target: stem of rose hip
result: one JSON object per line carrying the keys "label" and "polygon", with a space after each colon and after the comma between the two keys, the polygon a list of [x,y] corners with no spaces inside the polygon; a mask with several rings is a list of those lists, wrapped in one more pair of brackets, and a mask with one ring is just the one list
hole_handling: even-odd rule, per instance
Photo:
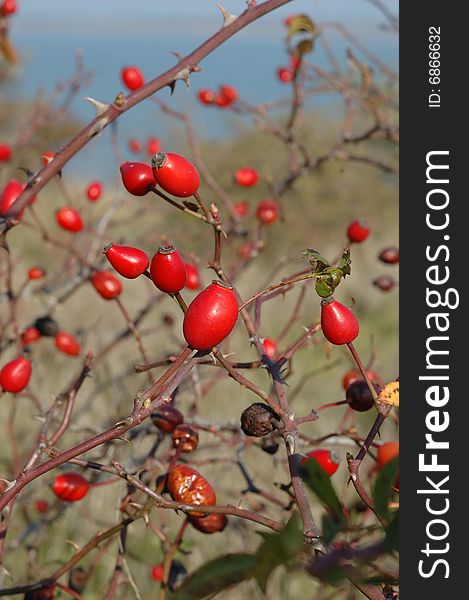
{"label": "stem of rose hip", "polygon": [[157,195],[176,208],[177,208],[183,212],[208,223],[207,218],[203,215],[190,209],[174,200],[159,190],[160,189],[153,188],[151,191]]}
{"label": "stem of rose hip", "polygon": [[161,587],[160,591],[159,600],[165,600],[168,588],[168,584],[170,576],[171,567],[173,560],[175,554],[182,542],[184,534],[189,524],[189,520],[185,518],[174,540],[171,544],[165,555],[163,566],[163,578],[161,582]]}
{"label": "stem of rose hip", "polygon": [[180,307],[184,314],[187,310],[187,305],[182,296],[180,292],[176,292],[175,294],[169,294],[177,303]]}
{"label": "stem of rose hip", "polygon": [[347,346],[361,374],[369,389],[375,404],[378,399],[378,395],[374,387],[369,378],[365,368],[352,342],[349,342]]}

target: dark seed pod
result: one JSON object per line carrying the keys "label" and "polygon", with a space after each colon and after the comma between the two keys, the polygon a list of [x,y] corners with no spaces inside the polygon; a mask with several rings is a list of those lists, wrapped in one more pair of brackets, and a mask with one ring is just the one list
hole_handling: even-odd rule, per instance
{"label": "dark seed pod", "polygon": [[378,257],[381,261],[387,264],[395,264],[399,263],[400,258],[399,253],[399,248],[395,247],[388,247],[383,249],[380,253]]}
{"label": "dark seed pod", "polygon": [[260,445],[261,449],[265,452],[272,455],[276,453],[279,448],[279,444],[278,435],[276,431],[275,431],[261,438]]}
{"label": "dark seed pod", "polygon": [[175,448],[181,448],[181,452],[188,453],[194,451],[197,447],[199,443],[199,436],[197,430],[190,426],[185,424],[182,424],[177,426],[174,430],[172,435],[173,439],[173,444]]}
{"label": "dark seed pod", "polygon": [[[351,383],[346,392],[346,398],[351,408],[356,411],[360,412],[364,412],[370,409],[374,406],[374,401],[370,390],[367,384],[362,378]],[[379,392],[380,386],[373,384],[376,391]]]}
{"label": "dark seed pod", "polygon": [[55,337],[59,333],[59,329],[58,325],[55,320],[48,316],[38,318],[35,322],[34,326],[39,332],[42,336],[51,337]]}
{"label": "dark seed pod", "polygon": [[249,436],[260,437],[264,436],[273,431],[275,427],[272,421],[276,416],[273,410],[268,405],[261,403],[254,403],[244,410],[241,415],[241,428],[244,433]]}
{"label": "dark seed pod", "polygon": [[157,409],[157,411],[151,415],[152,420],[154,424],[161,431],[165,433],[172,433],[177,426],[183,423],[184,418],[181,412],[172,406],[170,405],[163,405]]}
{"label": "dark seed pod", "polygon": [[206,534],[210,534],[223,531],[228,524],[228,520],[225,514],[218,513],[212,513],[202,517],[189,517],[190,522],[194,528]]}
{"label": "dark seed pod", "polygon": [[187,570],[183,564],[177,560],[173,560],[171,565],[168,583],[169,591],[173,592],[182,585],[183,581],[187,578],[188,574]]}
{"label": "dark seed pod", "polygon": [[380,290],[384,292],[388,292],[389,291],[395,287],[395,283],[394,279],[390,276],[386,275],[383,275],[373,280],[373,285],[380,289]]}
{"label": "dark seed pod", "polygon": [[74,591],[80,594],[84,591],[88,578],[88,572],[82,567],[75,567],[70,571],[68,581],[68,586]]}

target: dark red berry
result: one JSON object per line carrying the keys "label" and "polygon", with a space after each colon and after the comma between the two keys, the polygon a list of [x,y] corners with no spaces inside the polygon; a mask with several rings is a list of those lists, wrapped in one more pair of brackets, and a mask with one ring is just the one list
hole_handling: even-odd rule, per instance
{"label": "dark red berry", "polygon": [[267,405],[260,402],[252,404],[243,411],[240,418],[241,424],[241,428],[245,435],[256,437],[262,437],[272,432],[275,428],[273,421],[276,417],[274,411]]}
{"label": "dark red berry", "polygon": [[63,332],[59,332],[55,337],[55,345],[57,349],[66,354],[71,356],[75,356],[80,354],[81,348],[79,344],[75,338],[70,334]]}
{"label": "dark red berry", "polygon": [[[0,215],[6,214],[22,192],[23,192],[25,188],[25,184],[23,184],[19,181],[15,179],[11,179],[7,184],[4,189],[1,195],[0,200]],[[24,209],[22,209],[16,218],[19,222],[21,220],[24,214]]]}
{"label": "dark red berry", "polygon": [[159,152],[152,157],[152,168],[155,181],[159,184],[162,189],[171,194],[178,197],[190,197],[198,191],[200,182],[199,174],[193,164],[183,156],[173,153],[165,153]]}
{"label": "dark red berry", "polygon": [[239,201],[234,204],[234,209],[236,213],[239,217],[244,217],[248,214],[249,208],[247,202],[243,201]]}
{"label": "dark red berry", "polygon": [[48,316],[40,317],[35,321],[34,325],[38,330],[42,336],[53,337],[58,334],[59,331],[58,326],[55,320]]}
{"label": "dark red berry", "polygon": [[244,167],[239,169],[235,173],[235,181],[237,185],[245,187],[252,187],[257,183],[258,179],[258,174],[256,170],[250,167]]}
{"label": "dark red berry", "polygon": [[164,572],[164,568],[162,563],[157,565],[153,566],[151,570],[151,576],[153,580],[158,581],[162,581]]}
{"label": "dark red berry", "polygon": [[134,66],[129,66],[121,69],[121,79],[123,83],[130,91],[134,91],[141,87],[145,83],[143,75],[141,71],[138,67]]}
{"label": "dark red berry", "polygon": [[0,387],[6,392],[15,393],[19,393],[28,385],[32,372],[31,362],[22,357],[18,357],[4,365],[0,372]]}
{"label": "dark red berry", "polygon": [[185,264],[186,278],[186,283],[185,285],[187,289],[196,290],[200,288],[200,278],[199,271],[196,265],[187,262],[183,264]]}
{"label": "dark red berry", "polygon": [[95,289],[101,297],[107,300],[111,300],[119,296],[122,291],[122,284],[111,271],[96,271],[91,277],[90,281]]}
{"label": "dark red berry", "polygon": [[351,343],[358,336],[359,330],[359,325],[357,320],[353,313],[345,306],[336,300],[331,296],[321,302],[321,326],[324,335],[329,342],[336,345],[341,345]]}
{"label": "dark red berry", "polygon": [[39,331],[36,327],[28,327],[22,334],[21,338],[23,345],[27,345],[32,343],[40,339],[41,335]]}
{"label": "dark red berry", "polygon": [[373,280],[373,285],[382,291],[387,292],[391,290],[395,287],[395,282],[394,278],[388,275],[383,275]]}
{"label": "dark red berry", "polygon": [[147,269],[149,265],[149,259],[146,253],[140,249],[129,246],[121,246],[113,244],[110,244],[104,248],[104,253],[109,262],[118,273],[122,276],[129,279],[135,279],[144,273]]}
{"label": "dark red berry", "polygon": [[399,263],[400,258],[399,253],[399,248],[395,247],[387,247],[382,250],[379,254],[378,258],[383,262],[389,264],[395,264]]}
{"label": "dark red berry", "polygon": [[263,345],[266,354],[268,358],[273,359],[277,351],[277,344],[273,339],[269,338],[264,338]]}
{"label": "dark red berry", "polygon": [[59,226],[64,229],[73,233],[76,233],[82,230],[84,225],[81,216],[78,211],[73,208],[69,207],[64,207],[56,212],[56,220]]}
{"label": "dark red berry", "polygon": [[359,243],[363,242],[369,235],[370,231],[368,224],[366,220],[355,220],[348,226],[347,231],[347,235],[350,242]]}
{"label": "dark red berry", "polygon": [[152,420],[155,426],[163,432],[166,433],[172,433],[176,427],[183,423],[184,418],[181,412],[177,409],[170,405],[163,405],[158,408],[156,412],[151,415]]}
{"label": "dark red berry", "polygon": [[103,187],[102,184],[98,181],[97,181],[90,183],[86,190],[86,194],[88,199],[93,202],[98,200],[101,196]]}
{"label": "dark red berry", "polygon": [[[306,453],[306,456],[313,459],[317,461],[324,471],[331,477],[337,470],[339,466],[339,459],[336,453],[332,451],[323,449],[317,449]],[[308,459],[304,458],[300,460],[301,464],[305,464]]]}
{"label": "dark red berry", "polygon": [[53,483],[52,489],[56,496],[62,500],[68,502],[78,501],[84,497],[88,493],[90,486],[89,482],[79,473],[71,472],[67,472],[56,477]]}
{"label": "dark red berry", "polygon": [[257,218],[263,223],[267,225],[273,224],[278,220],[279,216],[279,208],[277,202],[274,200],[262,200],[258,205],[256,213]]}
{"label": "dark red berry", "polygon": [[184,453],[189,453],[195,450],[199,443],[199,436],[197,430],[192,427],[192,426],[182,423],[175,428],[172,434],[173,444],[174,448],[179,448]]}
{"label": "dark red berry", "polygon": [[161,246],[153,257],[150,266],[150,272],[152,280],[155,285],[160,291],[173,294],[179,292],[184,288],[186,281],[186,273],[184,263],[178,251],[172,246],[165,246]]}
{"label": "dark red berry", "polygon": [[221,85],[219,88],[219,95],[220,95],[230,104],[234,102],[238,99],[238,92],[236,88],[232,86],[228,85]]}
{"label": "dark red berry", "polygon": [[149,191],[156,186],[152,170],[150,166],[146,164],[137,162],[127,162],[121,163],[120,170],[123,184],[128,192],[136,196],[145,196]]}
{"label": "dark red berry", "polygon": [[184,337],[191,348],[199,350],[208,350],[217,345],[230,334],[236,323],[238,315],[238,303],[232,287],[220,281],[215,281],[197,295],[188,308],[184,318],[183,327]]}
{"label": "dark red berry", "polygon": [[204,533],[209,534],[220,532],[224,530],[228,523],[227,515],[219,513],[212,513],[202,517],[189,517],[190,522],[195,529]]}
{"label": "dark red berry", "polygon": [[0,143],[0,162],[7,162],[11,159],[12,155],[12,151],[10,146],[9,145],[9,144],[4,143]]}
{"label": "dark red berry", "polygon": [[[366,382],[362,379],[358,379],[350,384],[346,392],[346,398],[349,404],[350,408],[358,412],[364,412],[372,408],[375,404],[370,390]],[[378,393],[380,389],[380,385],[372,384]]]}

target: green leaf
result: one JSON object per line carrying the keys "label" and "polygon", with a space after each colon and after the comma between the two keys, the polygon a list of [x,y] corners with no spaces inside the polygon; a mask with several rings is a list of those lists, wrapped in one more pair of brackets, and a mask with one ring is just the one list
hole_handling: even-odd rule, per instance
{"label": "green leaf", "polygon": [[299,554],[304,548],[304,537],[300,528],[300,521],[298,515],[295,512],[280,533],[272,533],[259,532],[265,541],[259,547],[255,555],[256,561],[253,573],[261,588],[265,594],[268,579],[272,571],[280,565],[288,562]]}
{"label": "green leaf", "polygon": [[346,276],[351,274],[351,261],[350,250],[347,246],[347,248],[345,248],[341,258],[339,262],[338,267],[342,272],[345,279]]}
{"label": "green leaf", "polygon": [[252,570],[255,560],[255,555],[244,553],[237,554],[229,554],[208,562],[192,574],[175,593],[172,597],[175,600],[199,600],[220,592],[231,586],[239,583],[252,577]]}
{"label": "green leaf", "polygon": [[331,516],[337,523],[338,532],[346,523],[341,504],[331,482],[330,478],[315,459],[311,458],[302,465],[300,465],[300,475],[307,485],[316,495],[322,503],[328,507]]}
{"label": "green leaf", "polygon": [[332,295],[333,291],[327,279],[320,276],[318,276],[315,285],[315,289],[317,294],[322,298],[326,298]]}
{"label": "green leaf", "polygon": [[377,477],[373,492],[374,507],[377,513],[383,520],[388,521],[390,516],[388,505],[393,493],[393,487],[398,476],[399,464],[399,458],[396,457],[381,468]]}
{"label": "green leaf", "polygon": [[387,527],[385,531],[386,537],[386,547],[389,552],[396,550],[398,550],[399,546],[399,509],[394,514],[392,519],[390,523]]}
{"label": "green leaf", "polygon": [[325,269],[331,266],[330,262],[325,258],[317,251],[313,249],[306,249],[301,252],[301,257],[309,261],[311,265],[313,273],[319,273]]}

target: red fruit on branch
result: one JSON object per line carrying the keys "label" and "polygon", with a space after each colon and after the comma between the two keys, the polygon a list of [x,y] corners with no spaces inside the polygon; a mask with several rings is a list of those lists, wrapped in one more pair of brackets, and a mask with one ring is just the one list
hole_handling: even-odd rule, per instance
{"label": "red fruit on branch", "polygon": [[36,327],[29,327],[22,333],[21,340],[23,345],[27,345],[32,343],[40,339],[41,335],[39,331]]}
{"label": "red fruit on branch", "polygon": [[[372,408],[375,404],[375,403],[370,390],[366,382],[362,379],[358,379],[350,384],[346,392],[346,398],[351,409],[360,412],[364,412]],[[381,386],[372,383],[376,391],[379,392]]]}
{"label": "red fruit on branch", "polygon": [[70,334],[63,332],[59,332],[54,338],[56,348],[62,352],[68,355],[72,356],[76,356],[80,354],[81,349],[80,345],[76,339]]}
{"label": "red fruit on branch", "polygon": [[395,441],[388,441],[390,442],[385,442],[378,447],[377,456],[378,467],[382,467],[386,465],[386,464],[399,455],[399,442]]}
{"label": "red fruit on branch", "polygon": [[160,564],[153,566],[151,570],[151,576],[153,580],[157,581],[161,581],[163,580],[164,570],[163,564]]}
{"label": "red fruit on branch", "polygon": [[209,89],[201,89],[198,93],[198,98],[201,103],[205,105],[209,105],[214,103],[216,95],[214,91]]}
{"label": "red fruit on branch", "polygon": [[301,56],[297,54],[292,54],[290,57],[290,62],[291,68],[295,71],[300,67],[301,63]]}
{"label": "red fruit on branch", "polygon": [[387,264],[398,264],[400,259],[399,248],[395,247],[387,247],[382,250],[379,254],[378,259]]}
{"label": "red fruit on branch", "polygon": [[158,408],[156,412],[151,415],[152,420],[155,426],[161,431],[165,433],[173,433],[176,427],[182,424],[184,419],[183,414],[176,408],[170,405],[163,405]]}
{"label": "red fruit on branch", "polygon": [[46,276],[46,272],[45,271],[42,267],[37,266],[35,267],[31,267],[28,271],[28,278],[31,280],[41,279],[45,277]]}
{"label": "red fruit on branch", "polygon": [[45,587],[35,590],[27,591],[24,596],[24,600],[53,600],[55,593],[56,585]]}
{"label": "red fruit on branch", "polygon": [[163,190],[177,197],[190,197],[198,191],[200,182],[199,174],[194,166],[189,160],[182,156],[174,153],[165,153],[159,152],[153,156],[151,161],[153,174],[155,180]]}
{"label": "red fruit on branch", "polygon": [[143,75],[141,71],[138,67],[134,66],[129,66],[121,69],[121,79],[123,83],[130,91],[134,91],[141,87],[145,83]]}
{"label": "red fruit on branch", "polygon": [[122,291],[122,283],[116,278],[114,274],[108,271],[97,271],[91,276],[90,281],[95,289],[101,297],[107,300],[111,300],[119,296]]}
{"label": "red fruit on branch", "polygon": [[387,275],[383,275],[378,277],[373,280],[373,285],[382,291],[387,292],[391,290],[395,287],[395,281],[393,277]]}
{"label": "red fruit on branch", "polygon": [[249,208],[247,202],[243,201],[239,201],[234,204],[234,210],[238,216],[243,218],[244,217],[248,214]]}
{"label": "red fruit on branch", "polygon": [[3,0],[3,2],[0,8],[0,12],[2,16],[7,17],[12,15],[16,13],[17,9],[17,5],[16,0]]}
{"label": "red fruit on branch", "polygon": [[42,155],[41,160],[43,165],[46,166],[51,163],[56,154],[50,151],[45,151]]}
{"label": "red fruit on branch", "polygon": [[219,94],[225,98],[230,104],[234,102],[238,99],[239,95],[237,90],[234,86],[226,85],[221,85],[219,88]]}
{"label": "red fruit on branch", "polygon": [[130,151],[134,153],[138,153],[142,151],[142,146],[140,141],[135,139],[131,139],[133,140],[129,140],[128,145]]}
{"label": "red fruit on branch", "polygon": [[82,499],[88,492],[90,488],[90,484],[81,474],[73,472],[67,472],[56,477],[53,484],[52,489],[56,496],[62,500],[68,502],[73,502]]}
{"label": "red fruit on branch", "polygon": [[18,393],[25,389],[29,382],[32,372],[31,362],[22,357],[18,357],[4,365],[0,372],[0,386],[5,392]]}
{"label": "red fruit on branch", "polygon": [[359,330],[359,325],[357,320],[353,313],[345,306],[331,296],[321,301],[321,326],[324,335],[329,342],[335,345],[341,345],[351,343],[358,336]]}
{"label": "red fruit on branch", "polygon": [[150,272],[152,281],[160,291],[173,294],[179,292],[184,288],[186,281],[186,273],[184,263],[179,252],[172,246],[166,246],[162,245],[155,254],[152,259],[150,265]]}
{"label": "red fruit on branch", "polygon": [[196,529],[204,533],[209,534],[220,532],[224,530],[228,523],[227,515],[220,513],[212,513],[202,517],[193,517],[189,516],[190,524]]}
{"label": "red fruit on branch", "polygon": [[34,505],[35,508],[38,513],[43,514],[47,512],[50,508],[49,503],[43,500],[37,500]]}
{"label": "red fruit on branch", "polygon": [[[169,471],[167,485],[167,489],[173,500],[180,503],[204,506],[211,506],[216,504],[216,495],[214,490],[205,478],[196,470],[186,465],[178,465]],[[204,512],[191,512],[190,515],[194,517],[204,516]]]}
{"label": "red fruit on branch", "polygon": [[136,196],[145,196],[149,191],[155,187],[155,182],[152,170],[150,166],[146,164],[137,162],[129,162],[127,161],[120,165],[120,170],[123,184],[128,192]]}
{"label": "red fruit on branch", "polygon": [[230,105],[231,103],[228,98],[227,98],[221,94],[217,94],[215,97],[214,103],[220,108],[224,108]]}
{"label": "red fruit on branch", "polygon": [[262,200],[258,205],[256,213],[258,220],[267,225],[273,224],[278,220],[279,216],[279,209],[278,205],[276,201],[272,199],[268,199],[266,200]]}
{"label": "red fruit on branch", "polygon": [[64,229],[73,233],[76,233],[82,230],[84,225],[81,216],[79,212],[73,208],[69,207],[64,207],[56,212],[56,220],[59,226]]}
{"label": "red fruit on branch", "polygon": [[294,71],[290,68],[281,67],[277,69],[277,76],[278,80],[282,83],[288,84],[292,82],[294,79]]}
{"label": "red fruit on branch", "polygon": [[234,178],[237,185],[245,187],[252,187],[257,183],[258,179],[258,174],[256,170],[250,167],[244,167],[239,169],[235,173]]}
{"label": "red fruit on branch", "polygon": [[199,270],[195,264],[184,262],[186,274],[186,282],[185,287],[188,289],[195,290],[200,288],[200,279]]}
{"label": "red fruit on branch", "polygon": [[[335,452],[329,450],[321,449],[317,449],[306,453],[306,456],[313,459],[317,461],[327,475],[331,476],[337,471],[340,462],[339,458]],[[308,458],[302,458],[300,462],[303,464],[307,463]]]}
{"label": "red fruit on branch", "polygon": [[148,139],[146,149],[148,156],[152,156],[157,153],[160,152],[162,146],[160,140],[154,137],[152,137]]}
{"label": "red fruit on branch", "polygon": [[184,453],[189,453],[195,450],[199,443],[199,436],[197,430],[191,426],[183,423],[177,426],[172,433],[173,445],[175,448],[179,448]]}
{"label": "red fruit on branch", "polygon": [[277,351],[277,344],[273,339],[266,337],[268,338],[264,338],[263,345],[266,354],[269,359],[273,359]]}
{"label": "red fruit on branch", "polygon": [[101,196],[103,187],[101,183],[97,181],[90,183],[86,190],[87,199],[93,202],[97,201]]}
{"label": "red fruit on branch", "polygon": [[369,236],[370,230],[368,224],[366,220],[360,219],[362,220],[356,220],[351,223],[350,224],[347,229],[347,235],[351,243],[360,243],[364,241]]}
{"label": "red fruit on branch", "polygon": [[[11,179],[6,185],[0,197],[0,215],[6,214],[10,208],[14,203],[25,188],[25,184],[23,184],[19,181],[15,179]],[[22,219],[25,209],[22,209],[17,216],[18,221]]]}
{"label": "red fruit on branch", "polygon": [[220,281],[214,281],[208,287],[197,295],[188,308],[184,318],[183,327],[184,337],[191,348],[199,350],[208,350],[217,345],[229,335],[235,326],[238,315],[238,305],[236,296],[231,286]]}
{"label": "red fruit on branch", "polygon": [[6,143],[0,143],[0,162],[9,162],[12,156],[12,151],[10,145]]}
{"label": "red fruit on branch", "polygon": [[129,246],[122,246],[111,244],[105,246],[104,253],[109,262],[118,273],[122,276],[129,279],[135,279],[144,273],[147,269],[149,265],[149,259],[146,253],[140,249]]}

